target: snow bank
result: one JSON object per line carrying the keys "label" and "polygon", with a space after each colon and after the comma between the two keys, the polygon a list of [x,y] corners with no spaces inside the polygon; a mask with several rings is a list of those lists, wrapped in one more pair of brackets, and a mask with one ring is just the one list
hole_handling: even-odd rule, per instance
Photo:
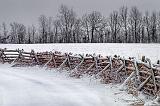
{"label": "snow bank", "polygon": [[1,77],[0,84],[0,106],[54,106],[107,106],[105,105],[112,106],[127,106],[130,102],[127,101],[134,101],[135,99],[132,95],[128,95],[125,91],[119,91],[118,87],[115,85],[105,85],[101,84],[95,80],[89,79],[90,78],[76,79],[68,77],[66,73],[65,72],[61,73],[54,70],[45,70],[45,68],[34,67],[24,68],[15,68],[11,67],[7,64],[8,65],[2,65],[1,63],[0,68],[0,79]]}

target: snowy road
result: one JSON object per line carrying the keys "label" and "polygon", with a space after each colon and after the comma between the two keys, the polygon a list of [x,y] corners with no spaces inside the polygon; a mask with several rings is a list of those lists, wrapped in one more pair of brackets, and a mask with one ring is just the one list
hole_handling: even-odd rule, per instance
{"label": "snowy road", "polygon": [[117,106],[124,106],[127,104],[123,101],[119,99],[124,97],[126,99],[134,99],[130,96],[126,96],[125,92],[118,94],[120,95],[115,95],[116,92],[120,92],[115,89],[107,87],[95,81],[91,81],[86,78],[82,79],[76,79],[67,77],[66,74],[62,73],[56,72],[53,70],[46,70],[42,68],[37,67],[23,68],[15,68],[11,67],[8,65],[0,65],[0,106],[104,106],[108,105]]}

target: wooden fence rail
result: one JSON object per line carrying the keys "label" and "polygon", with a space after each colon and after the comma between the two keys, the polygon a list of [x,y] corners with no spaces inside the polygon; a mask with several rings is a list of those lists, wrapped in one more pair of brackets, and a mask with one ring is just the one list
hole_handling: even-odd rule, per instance
{"label": "wooden fence rail", "polygon": [[159,96],[160,94],[160,64],[152,64],[151,61],[143,56],[141,61],[136,60],[135,58],[130,58],[126,59],[115,55],[114,57],[97,55],[99,56],[85,54],[87,55],[73,55],[72,53],[68,53],[62,54],[63,53],[57,51],[53,52],[41,52],[37,53],[32,50],[30,51],[32,52],[26,52],[23,50],[16,49],[18,50],[16,50],[0,49],[0,61],[1,63],[5,63],[7,62],[11,64],[15,67],[16,66],[32,66],[39,65],[45,67],[61,69],[65,69],[71,72],[70,76],[78,77],[78,78],[86,74],[98,78],[104,83],[121,83],[122,87],[130,85],[131,82],[133,86],[137,91],[142,91],[146,94],[155,96]]}

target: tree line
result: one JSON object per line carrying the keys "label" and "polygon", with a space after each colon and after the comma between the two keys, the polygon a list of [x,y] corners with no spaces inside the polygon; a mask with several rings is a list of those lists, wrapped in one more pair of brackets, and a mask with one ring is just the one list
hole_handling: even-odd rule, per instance
{"label": "tree line", "polygon": [[120,10],[116,10],[111,13],[110,13],[108,17],[103,16],[100,12],[96,11],[92,11],[91,13],[87,13],[80,17],[77,16],[75,11],[71,8],[70,8],[65,5],[61,5],[58,14],[56,18],[50,17],[48,17],[44,15],[39,16],[38,21],[38,26],[31,25],[26,27],[25,25],[17,22],[13,22],[8,25],[4,22],[0,25],[0,43],[9,43],[22,44],[27,43],[25,44],[44,43],[160,43],[160,12],[153,11],[151,13],[147,11],[143,13],[136,7],[131,7],[129,10],[125,5],[118,9]]}

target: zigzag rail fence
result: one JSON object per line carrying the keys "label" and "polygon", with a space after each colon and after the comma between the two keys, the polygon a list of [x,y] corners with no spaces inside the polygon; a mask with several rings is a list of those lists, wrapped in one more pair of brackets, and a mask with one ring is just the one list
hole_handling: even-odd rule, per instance
{"label": "zigzag rail fence", "polygon": [[105,56],[97,55],[99,56],[86,54],[85,56],[83,55],[74,55],[71,53],[62,53],[57,51],[53,52],[34,52],[34,50],[31,50],[31,52],[26,52],[22,49],[23,50],[16,49],[18,50],[9,50],[5,48],[6,49],[0,49],[0,62],[2,63],[6,63],[6,62],[10,63],[14,67],[29,66],[33,66],[37,65],[45,67],[60,69],[66,69],[66,70],[71,72],[70,76],[76,77],[80,77],[86,74],[98,78],[104,83],[120,83],[122,84],[122,88],[127,85],[128,88],[135,89],[130,91],[130,93],[135,95],[134,90],[136,91],[141,91],[146,94],[158,97],[160,96],[160,67],[159,60],[156,65],[151,63],[150,59],[146,58],[143,56],[141,61],[134,59],[136,58],[131,58],[125,59],[115,55],[116,56],[110,57],[112,56]]}

